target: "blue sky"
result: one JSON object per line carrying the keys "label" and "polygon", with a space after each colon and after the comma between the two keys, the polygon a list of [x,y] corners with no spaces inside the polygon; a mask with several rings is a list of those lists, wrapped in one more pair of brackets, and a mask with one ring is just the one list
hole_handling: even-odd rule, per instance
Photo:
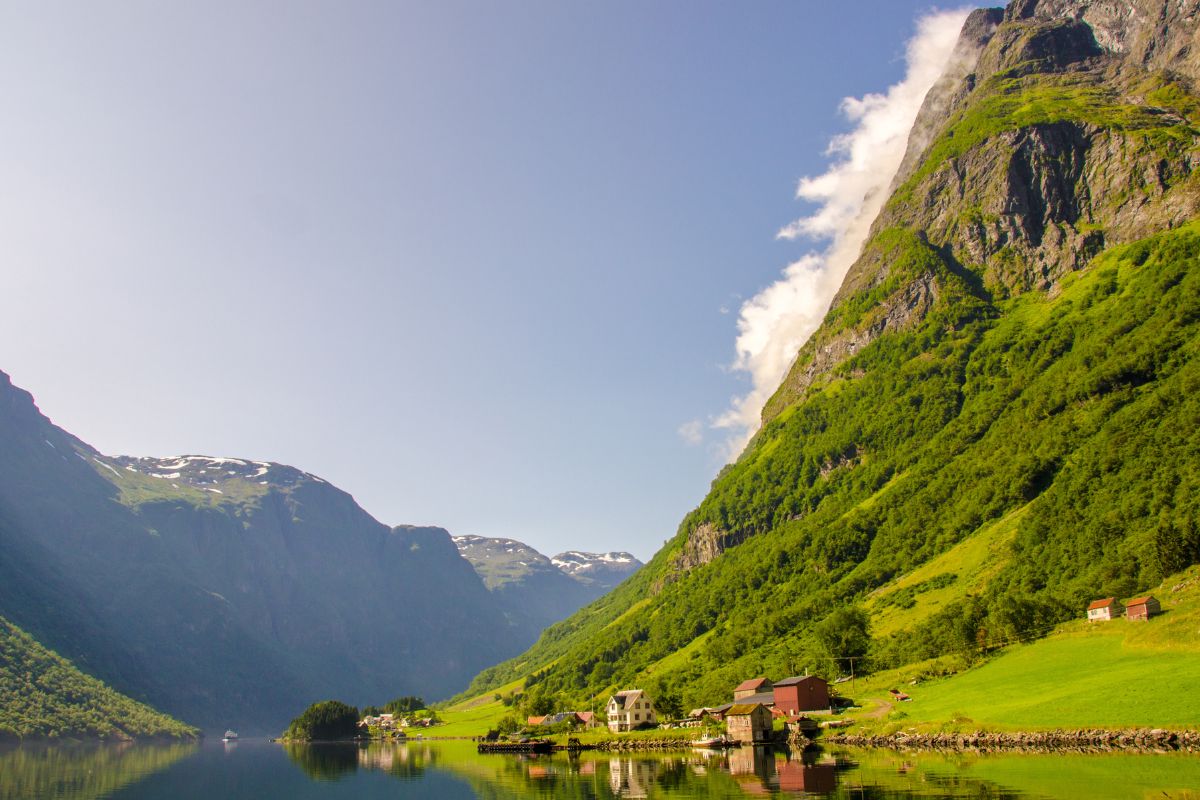
{"label": "blue sky", "polygon": [[384,523],[442,524],[454,533],[517,537],[544,551],[626,549],[648,558],[702,497],[728,451],[729,434],[709,425],[751,389],[751,375],[733,369],[739,308],[812,247],[775,234],[807,211],[795,195],[798,180],[827,170],[829,140],[851,124],[839,110],[842,99],[885,90],[905,77],[905,45],[929,4],[891,0],[840,4],[809,2],[39,3],[0,6],[0,234],[5,242],[0,305],[0,366],[59,424],[109,454],[238,456],[292,463],[336,483]]}

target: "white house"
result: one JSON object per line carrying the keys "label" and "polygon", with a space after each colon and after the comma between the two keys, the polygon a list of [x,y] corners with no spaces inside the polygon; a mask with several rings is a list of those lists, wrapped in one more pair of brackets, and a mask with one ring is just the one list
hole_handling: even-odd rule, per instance
{"label": "white house", "polygon": [[1120,603],[1111,597],[1092,602],[1088,607],[1087,611],[1089,621],[1105,621],[1120,617],[1123,611]]}
{"label": "white house", "polygon": [[629,731],[647,723],[656,724],[657,718],[652,701],[642,690],[635,689],[618,692],[609,698],[607,705],[608,728],[613,733]]}

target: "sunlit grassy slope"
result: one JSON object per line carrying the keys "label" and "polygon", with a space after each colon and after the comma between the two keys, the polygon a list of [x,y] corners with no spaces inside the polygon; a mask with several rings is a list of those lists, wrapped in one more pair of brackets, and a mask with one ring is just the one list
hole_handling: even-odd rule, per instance
{"label": "sunlit grassy slope", "polygon": [[[959,674],[908,686],[909,680],[925,668],[920,665],[891,671],[859,683],[857,694],[864,698],[885,698],[887,688],[899,687],[913,698],[876,721],[864,720],[865,725],[891,729],[948,725],[958,729],[990,728],[1028,730],[1062,728],[1116,728],[1142,726],[1193,728],[1200,726],[1200,568],[1195,567],[1167,580],[1153,592],[1163,603],[1164,614],[1147,622],[1116,620],[1102,623],[1074,622],[1065,624],[1045,639],[1011,647],[1001,654]],[[879,712],[878,702],[865,702],[867,716]]]}

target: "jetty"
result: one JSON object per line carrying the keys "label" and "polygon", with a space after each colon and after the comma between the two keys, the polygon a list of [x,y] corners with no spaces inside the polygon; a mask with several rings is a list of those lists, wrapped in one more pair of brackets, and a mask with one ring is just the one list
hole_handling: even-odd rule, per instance
{"label": "jetty", "polygon": [[551,753],[555,749],[554,742],[549,739],[530,739],[521,741],[485,741],[477,743],[477,752],[482,753]]}

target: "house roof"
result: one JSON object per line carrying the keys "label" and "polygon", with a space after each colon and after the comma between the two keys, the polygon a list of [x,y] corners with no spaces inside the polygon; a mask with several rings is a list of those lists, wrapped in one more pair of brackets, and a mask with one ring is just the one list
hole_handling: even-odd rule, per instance
{"label": "house roof", "polygon": [[585,723],[589,723],[593,721],[595,716],[594,712],[588,711],[583,711],[579,712],[575,712],[576,716],[580,721]]}
{"label": "house roof", "polygon": [[559,712],[543,718],[540,724],[545,725],[552,725],[561,723],[565,721],[573,721],[577,718],[575,712]]}
{"label": "house roof", "polygon": [[733,716],[742,716],[752,714],[756,708],[766,708],[760,703],[738,703],[731,706],[726,713],[726,717]]}
{"label": "house roof", "polygon": [[768,686],[772,684],[768,678],[762,677],[747,680],[738,685],[734,690],[735,692],[744,691],[759,691],[764,684]]}
{"label": "house roof", "polygon": [[819,678],[815,675],[798,675],[793,678],[787,678],[775,681],[775,686],[797,686],[807,680],[820,680],[822,684],[826,684],[827,680],[823,678]]}
{"label": "house roof", "polygon": [[541,725],[547,717],[544,716],[529,716],[527,719],[527,725]]}
{"label": "house roof", "polygon": [[1092,610],[1110,607],[1116,604],[1115,598],[1109,597],[1091,602],[1087,608],[1088,611]]}
{"label": "house roof", "polygon": [[610,699],[610,701],[615,701],[618,706],[624,708],[628,702],[636,701],[644,694],[642,690],[624,690],[616,693]]}
{"label": "house roof", "polygon": [[773,691],[768,691],[755,694],[740,698],[735,701],[738,704],[753,704],[757,703],[767,706],[773,706],[775,702]]}
{"label": "house roof", "polygon": [[1148,602],[1156,599],[1151,596],[1144,596],[1146,597],[1141,597],[1130,600],[1126,603],[1127,606],[1142,605],[1146,604]]}

